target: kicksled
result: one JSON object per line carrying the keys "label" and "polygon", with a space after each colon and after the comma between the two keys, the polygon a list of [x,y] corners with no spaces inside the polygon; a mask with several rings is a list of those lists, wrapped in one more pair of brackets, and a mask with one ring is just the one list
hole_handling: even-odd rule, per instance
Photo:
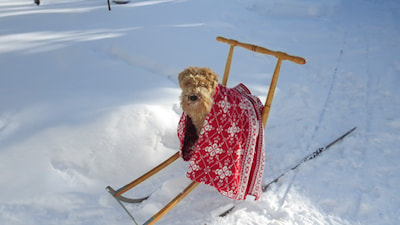
{"label": "kicksled", "polygon": [[[216,37],[217,41],[229,44],[230,46],[223,77],[221,84],[225,87],[227,85],[233,53],[234,47],[238,46],[248,50],[263,54],[271,55],[277,58],[277,62],[274,71],[270,84],[266,100],[262,112],[262,124],[264,129],[265,129],[274,94],[278,79],[281,66],[283,60],[288,60],[298,64],[305,64],[306,62],[304,58],[290,55],[284,52],[270,50],[256,45],[244,43],[231,39],[227,39],[223,37]],[[174,162],[180,157],[179,151],[169,158],[140,177],[120,188],[116,190],[109,186],[106,187],[106,191],[112,195],[136,225],[140,225],[139,224],[134,217],[125,206],[124,204],[134,204],[141,203],[150,197],[146,196],[142,198],[135,199],[124,197],[123,194],[130,190],[151,177]],[[145,222],[144,225],[149,225],[154,224],[158,221],[178,204],[183,199],[201,183],[193,181],[184,190],[168,203],[164,207]],[[321,149],[318,150],[322,153]]]}

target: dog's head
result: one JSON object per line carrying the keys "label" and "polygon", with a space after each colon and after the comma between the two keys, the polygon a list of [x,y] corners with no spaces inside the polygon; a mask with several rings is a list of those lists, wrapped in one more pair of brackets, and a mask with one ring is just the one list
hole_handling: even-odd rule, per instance
{"label": "dog's head", "polygon": [[213,101],[213,97],[215,90],[218,85],[218,75],[209,68],[189,67],[184,70],[178,75],[179,84],[182,90],[181,97],[180,95],[181,103],[181,107],[194,121],[202,119],[204,121],[205,116],[210,112],[212,105]]}

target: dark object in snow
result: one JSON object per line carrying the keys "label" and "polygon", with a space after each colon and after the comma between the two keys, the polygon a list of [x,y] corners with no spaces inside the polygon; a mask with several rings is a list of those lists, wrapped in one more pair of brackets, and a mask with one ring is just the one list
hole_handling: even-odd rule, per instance
{"label": "dark object in snow", "polygon": [[34,2],[38,5],[40,5],[40,0],[34,0]]}
{"label": "dark object in snow", "polygon": [[130,0],[113,0],[112,2],[116,4],[126,4],[130,2]]}

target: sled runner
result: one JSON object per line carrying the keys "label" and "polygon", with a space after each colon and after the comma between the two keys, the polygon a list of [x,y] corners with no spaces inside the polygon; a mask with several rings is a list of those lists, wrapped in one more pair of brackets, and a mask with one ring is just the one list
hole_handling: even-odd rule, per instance
{"label": "sled runner", "polygon": [[[277,61],[271,81],[266,101],[262,110],[261,120],[263,129],[265,129],[271,105],[278,79],[281,65],[283,60],[288,60],[298,64],[304,64],[307,62],[303,58],[295,56],[289,55],[286,53],[277,51],[273,51],[262,47],[237,41],[232,39],[228,39],[221,37],[216,37],[217,41],[229,44],[230,46],[223,77],[221,84],[225,87],[228,80],[234,47],[238,46],[258,53],[271,55],[277,58]],[[137,199],[130,199],[121,195],[138,185],[180,158],[180,153],[177,152],[159,165],[130,183],[116,190],[109,186],[105,188],[117,201],[123,208],[131,218],[135,224],[138,224],[129,211],[127,210],[122,202],[129,203],[139,203],[147,199],[149,196]],[[150,224],[154,224],[166,214],[174,207],[193,190],[201,183],[194,181],[158,212],[144,223],[145,225]]]}

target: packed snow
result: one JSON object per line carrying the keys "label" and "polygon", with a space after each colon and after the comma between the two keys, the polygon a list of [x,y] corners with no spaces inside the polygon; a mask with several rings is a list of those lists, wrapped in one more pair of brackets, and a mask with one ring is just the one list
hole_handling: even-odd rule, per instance
{"label": "packed snow", "polygon": [[[181,113],[177,74],[188,66],[206,66],[223,75],[229,45],[215,41],[218,35],[303,57],[308,61],[304,66],[284,60],[265,133],[266,161],[264,179],[267,183],[296,164],[305,156],[357,125],[357,130],[317,158],[288,173],[276,183],[257,202],[250,198],[241,203],[220,195],[212,186],[200,185],[156,224],[180,225],[319,224],[344,224],[395,225],[400,221],[400,19],[400,2],[396,0],[330,0],[270,0],[134,0],[122,5],[113,4],[108,12],[107,1],[85,0],[42,0],[38,7],[33,0],[0,0],[0,187],[0,224],[15,225],[89,225],[134,224],[105,188],[108,184],[116,189],[130,182],[175,153],[179,147],[176,130]],[[123,195],[134,198],[151,194],[149,199],[140,204],[126,206],[141,225],[192,182],[184,176],[189,165],[180,159],[157,175]],[[243,83],[264,101],[276,61],[274,57],[259,54],[235,47],[228,87]],[[221,218],[217,215],[233,205],[237,206],[228,216]]]}

